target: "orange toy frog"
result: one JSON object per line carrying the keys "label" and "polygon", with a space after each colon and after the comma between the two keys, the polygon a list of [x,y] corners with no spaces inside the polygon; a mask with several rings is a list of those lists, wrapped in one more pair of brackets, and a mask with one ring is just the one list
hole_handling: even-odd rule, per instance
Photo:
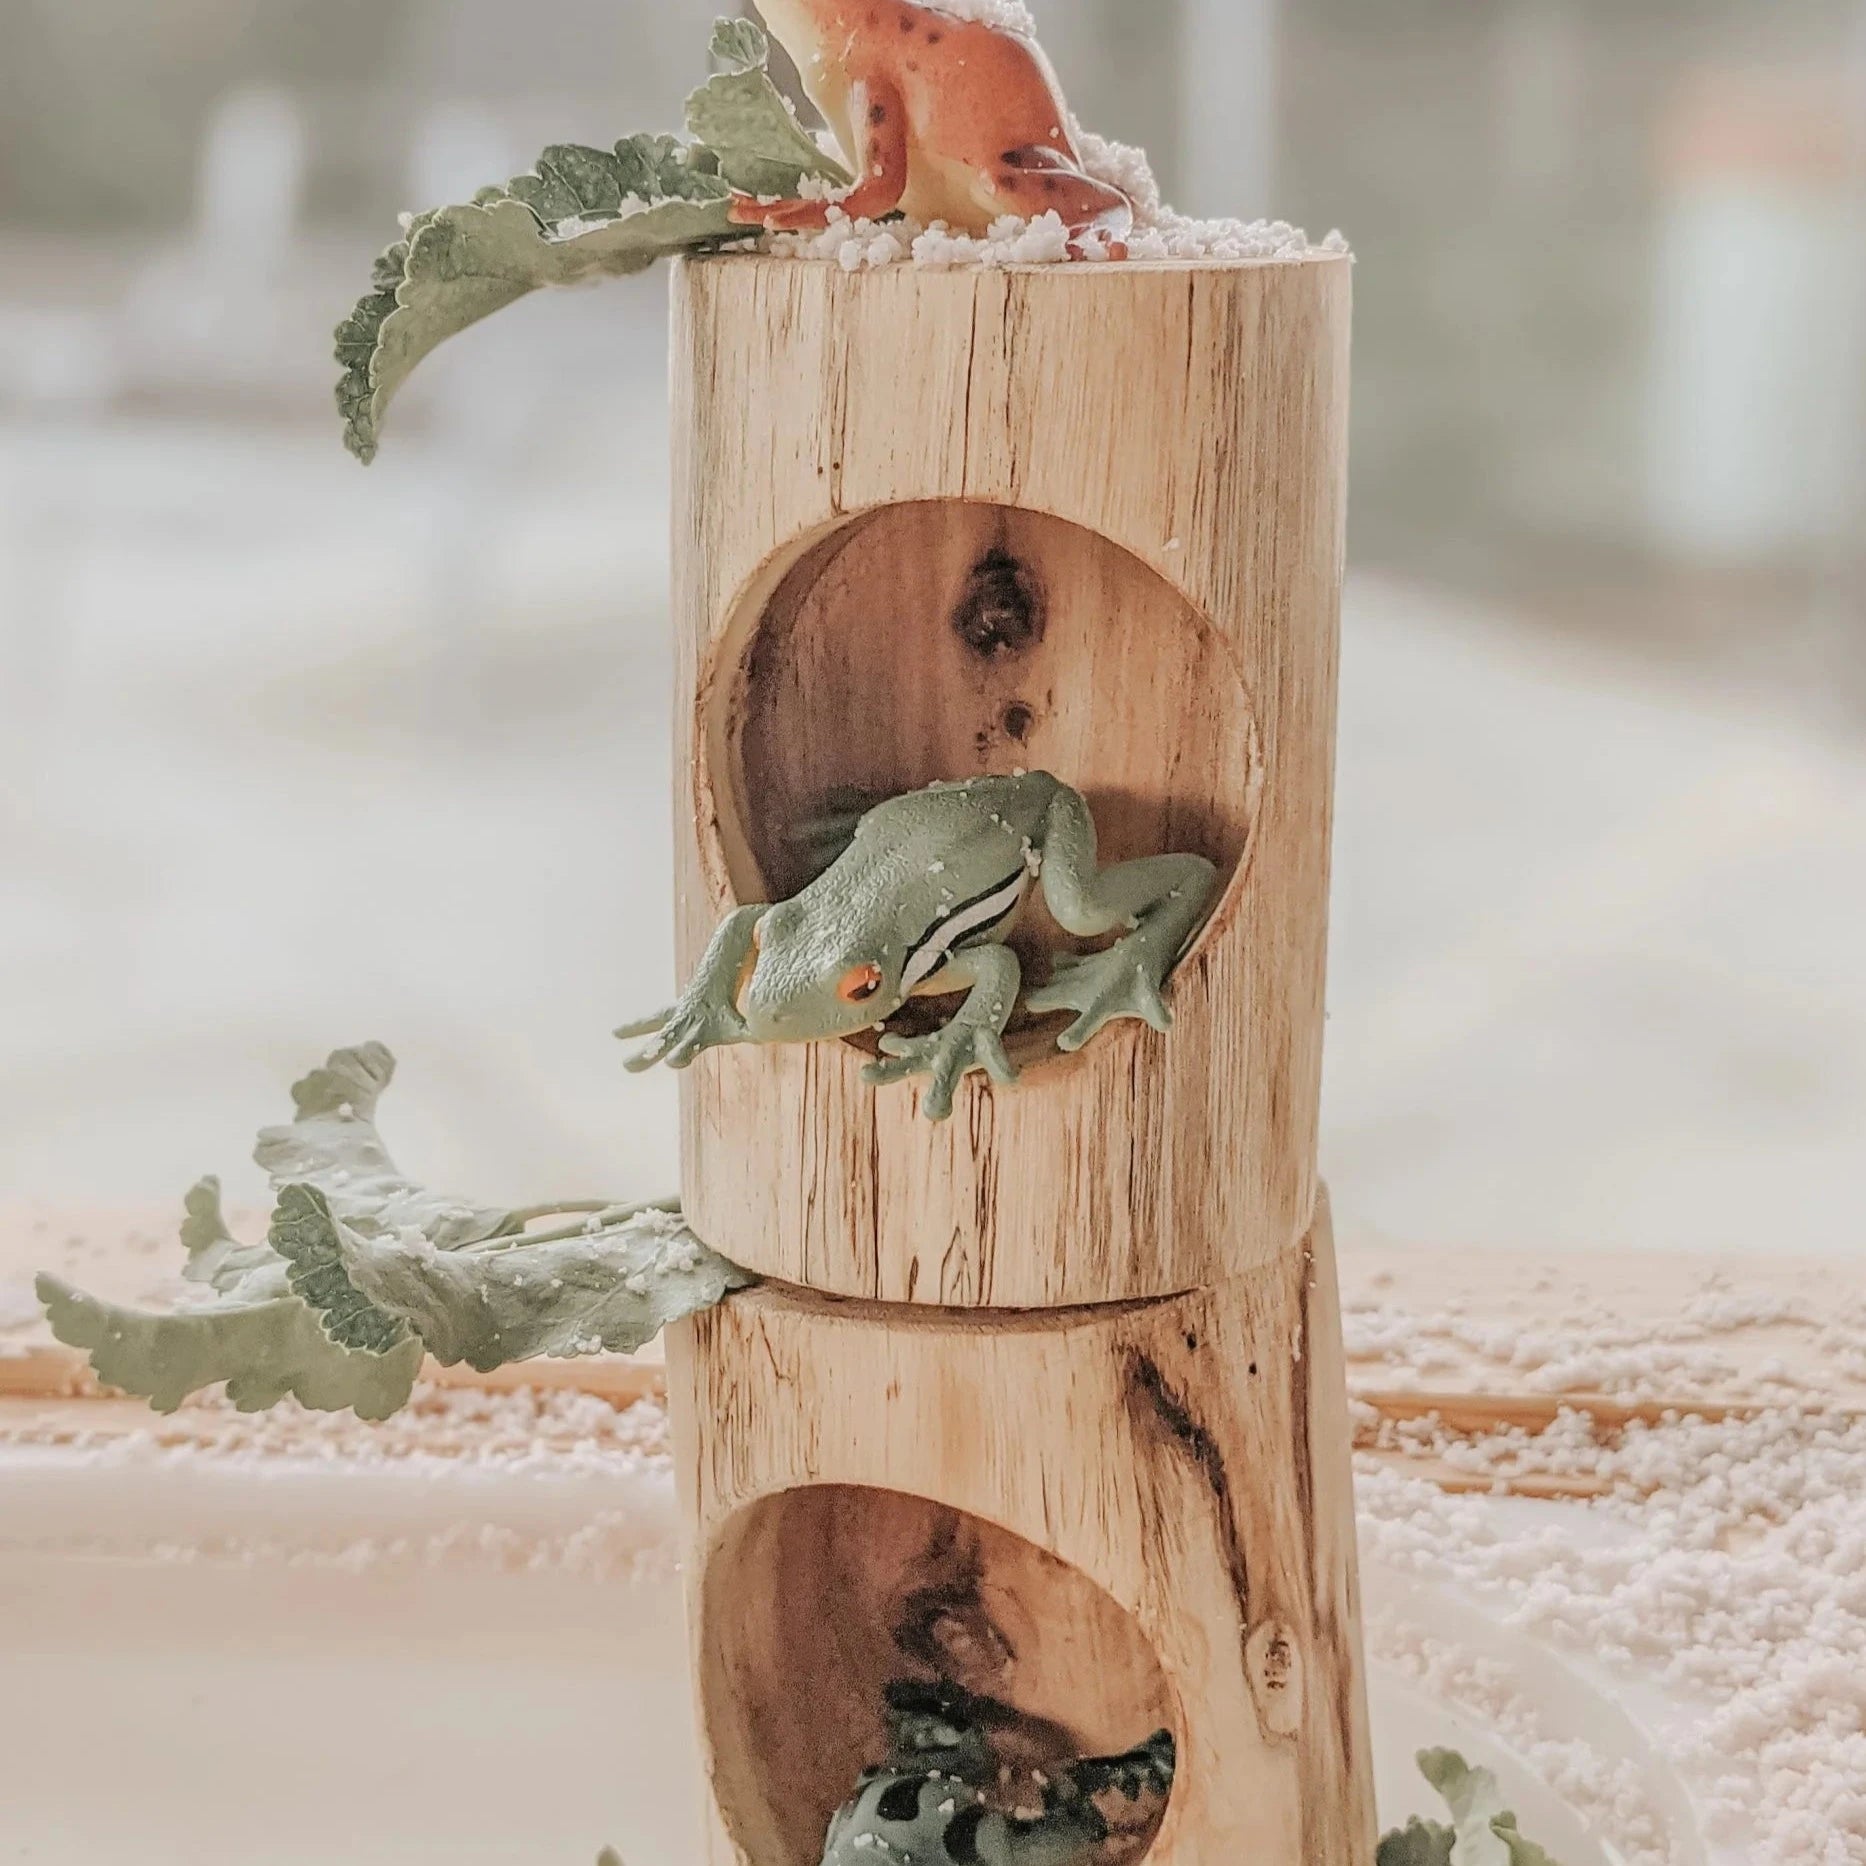
{"label": "orange toy frog", "polygon": [[[1091,232],[1119,259],[1133,219],[1133,203],[1120,189],[1085,174],[1055,73],[1037,43],[1020,33],[904,0],[759,0],[767,25],[798,66],[806,92],[849,155],[857,180],[838,204],[850,217],[874,217],[898,210],[921,222],[942,221],[956,231],[980,235],[1002,214],[1032,219],[1054,209],[1069,232],[1073,250]],[[731,206],[734,221],[779,230],[824,228],[830,203],[821,199],[766,201],[742,195]]]}

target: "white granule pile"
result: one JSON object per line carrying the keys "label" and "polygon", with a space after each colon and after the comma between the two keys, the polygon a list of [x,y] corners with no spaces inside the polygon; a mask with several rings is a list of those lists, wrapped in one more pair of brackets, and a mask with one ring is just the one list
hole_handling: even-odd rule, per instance
{"label": "white granule pile", "polygon": [[[1570,1412],[1537,1438],[1513,1431],[1477,1439],[1451,1437],[1430,1424],[1386,1425],[1384,1445],[1498,1475],[1530,1469],[1589,1477],[1610,1493],[1588,1504],[1499,1506],[1489,1498],[1454,1495],[1364,1457],[1356,1488],[1365,1558],[1482,1605],[1507,1624],[1631,1683],[1657,1681],[1696,1713],[1664,1746],[1683,1774],[1711,1841],[1738,1849],[1755,1866],[1866,1866],[1866,1419],[1823,1418],[1790,1408],[1716,1423],[1690,1418],[1603,1434],[1586,1415]],[[1373,1640],[1380,1655],[1494,1716],[1514,1736],[1506,1691],[1485,1702],[1484,1680],[1430,1644],[1387,1628]],[[1669,1857],[1652,1832],[1615,1830],[1613,1781],[1564,1780],[1561,1754],[1525,1746],[1542,1771],[1635,1859]],[[1575,1533],[1582,1510],[1595,1534]]]}
{"label": "white granule pile", "polygon": [[[832,202],[824,231],[766,234],[763,249],[778,254],[833,262],[850,272],[907,262],[932,269],[1057,264],[1072,259],[1066,226],[1055,211],[1030,220],[1007,214],[993,222],[983,237],[957,232],[939,221],[927,226],[907,218],[879,221],[852,217]],[[1166,206],[1144,150],[1088,133],[1072,120],[1070,126],[1087,174],[1121,189],[1134,204],[1134,228],[1125,241],[1129,260],[1298,260],[1318,254],[1347,254],[1348,242],[1335,230],[1318,243],[1285,221],[1191,218]],[[1078,241],[1082,261],[1106,261],[1107,245],[1091,233]],[[993,0],[970,0],[978,18],[997,10]],[[959,14],[959,5],[940,9]]]}
{"label": "white granule pile", "polygon": [[[266,1511],[231,1528],[214,1516],[198,1522],[185,1540],[150,1539],[134,1501],[114,1512],[106,1528],[72,1536],[29,1519],[0,1521],[0,1547],[244,1566],[485,1568],[571,1572],[630,1581],[665,1575],[673,1564],[673,1479],[665,1408],[655,1399],[622,1404],[598,1395],[558,1389],[482,1390],[421,1385],[407,1408],[378,1424],[285,1402],[264,1414],[239,1414],[219,1395],[194,1395],[175,1416],[134,1432],[74,1428],[70,1411],[12,1425],[0,1439],[0,1460],[12,1454],[40,1468],[92,1473],[142,1496],[151,1477],[161,1491],[190,1472],[269,1488],[264,1494],[299,1493],[306,1482],[340,1478],[338,1490],[317,1489],[329,1519],[314,1532]],[[395,1499],[394,1524],[357,1534],[382,1495]],[[570,1500],[552,1519],[525,1500],[552,1494]],[[492,1520],[500,1496],[514,1503],[505,1522]]]}
{"label": "white granule pile", "polygon": [[[1657,1319],[1649,1310],[1625,1313],[1595,1295],[1541,1293],[1532,1316],[1469,1312],[1456,1304],[1414,1309],[1388,1295],[1343,1304],[1344,1346],[1351,1362],[1378,1367],[1381,1387],[1428,1391],[1472,1377],[1554,1397],[1578,1393],[1604,1394],[1629,1403],[1664,1401],[1682,1393],[1709,1394],[1747,1406],[1813,1407],[1866,1365],[1866,1301],[1837,1291],[1819,1300],[1785,1298],[1777,1292],[1713,1288]],[[1737,1337],[1765,1335],[1780,1352],[1759,1360]],[[1391,1290],[1392,1278],[1382,1275],[1375,1286]]]}
{"label": "white granule pile", "polygon": [[956,20],[977,22],[1002,30],[1034,37],[1036,30],[1035,20],[1023,0],[926,0],[934,9]]}

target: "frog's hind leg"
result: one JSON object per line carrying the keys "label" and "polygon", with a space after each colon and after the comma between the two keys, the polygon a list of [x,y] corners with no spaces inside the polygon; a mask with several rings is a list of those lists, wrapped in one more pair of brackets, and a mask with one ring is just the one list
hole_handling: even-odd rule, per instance
{"label": "frog's hind leg", "polygon": [[849,219],[877,218],[897,210],[907,187],[909,168],[909,138],[906,105],[896,86],[884,77],[859,78],[850,88],[848,105],[855,141],[856,181],[839,201],[800,198],[767,202],[751,195],[735,194],[727,214],[737,224],[762,226],[771,231],[820,230],[828,227],[830,205],[837,205]]}
{"label": "frog's hind leg", "polygon": [[1040,874],[1046,902],[1057,923],[1069,932],[1090,939],[1125,927],[1125,935],[1104,951],[1057,957],[1051,982],[1028,995],[1026,1002],[1035,1013],[1070,1009],[1077,1017],[1057,1040],[1063,1051],[1078,1050],[1108,1022],[1123,1017],[1140,1019],[1163,1033],[1172,1020],[1162,994],[1163,982],[1210,908],[1217,872],[1212,862],[1193,854],[1172,854],[1143,858],[1102,869],[1098,865],[1094,824],[1083,798],[1071,789],[1059,788],[1047,811]]}
{"label": "frog's hind leg", "polygon": [[1054,210],[1070,235],[1071,251],[1080,256],[1084,236],[1093,234],[1105,245],[1109,258],[1126,258],[1126,237],[1133,230],[1133,206],[1129,197],[1113,185],[1095,180],[1076,167],[1064,152],[1043,143],[1007,151],[998,159],[991,186],[1006,211],[1032,220]]}

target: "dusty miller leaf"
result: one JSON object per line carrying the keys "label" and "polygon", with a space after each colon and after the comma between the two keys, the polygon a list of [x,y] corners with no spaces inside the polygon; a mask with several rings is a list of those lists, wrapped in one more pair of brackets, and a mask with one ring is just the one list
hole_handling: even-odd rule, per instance
{"label": "dusty miller leaf", "polygon": [[290,1124],[261,1130],[253,1159],[270,1177],[276,1192],[294,1184],[318,1188],[345,1219],[367,1228],[397,1231],[412,1227],[440,1248],[450,1249],[516,1229],[511,1212],[437,1194],[417,1185],[398,1169],[382,1141],[374,1119],[379,1098],[394,1077],[395,1059],[384,1045],[372,1043],[333,1052],[324,1063],[292,1086],[295,1117]]}
{"label": "dusty miller leaf", "polygon": [[636,1351],[671,1321],[714,1305],[750,1279],[703,1245],[676,1215],[656,1208],[619,1208],[569,1236],[517,1237],[452,1251],[439,1250],[417,1234],[364,1236],[347,1224],[310,1188],[288,1188],[274,1221],[272,1239],[290,1261],[293,1288],[320,1311],[333,1338],[353,1346],[393,1339],[389,1328],[411,1328],[442,1364],[466,1363],[480,1372],[536,1357]]}
{"label": "dusty miller leaf", "polygon": [[1404,1829],[1392,1831],[1381,1839],[1377,1852],[1376,1866],[1452,1866],[1456,1835],[1453,1830],[1438,1823],[1424,1823],[1415,1816]]}
{"label": "dusty miller leaf", "polygon": [[806,174],[845,182],[844,171],[806,134],[764,70],[768,42],[750,21],[722,21],[715,31],[714,53],[734,68],[714,76],[688,99],[689,145],[669,136],[639,135],[620,140],[610,151],[567,143],[546,148],[532,172],[479,191],[472,202],[417,214],[375,264],[371,288],[335,332],[335,354],[343,372],[335,393],[348,448],[366,463],[375,457],[385,410],[416,365],[444,340],[539,288],[632,273],[679,252],[707,250],[756,234],[728,217],[730,190],[793,195]]}
{"label": "dusty miller leaf", "polygon": [[1516,1816],[1505,1807],[1496,1778],[1489,1769],[1469,1765],[1454,1751],[1439,1749],[1420,1752],[1417,1760],[1422,1773],[1449,1805],[1457,1836],[1450,1856],[1451,1866],[1556,1866],[1556,1862],[1517,1831]]}
{"label": "dusty miller leaf", "polygon": [[769,78],[766,68],[768,46],[763,32],[747,20],[725,20],[715,27],[713,55],[738,68],[714,76],[688,98],[685,123],[690,136],[715,157],[719,171],[734,188],[756,196],[792,196],[807,175],[841,186],[850,180],[848,173],[802,127],[790,105]]}
{"label": "dusty miller leaf", "polygon": [[364,1419],[384,1419],[406,1403],[421,1362],[420,1344],[412,1339],[386,1355],[352,1353],[331,1343],[308,1306],[288,1292],[265,1302],[224,1301],[212,1307],[169,1314],[148,1313],[97,1300],[46,1274],[39,1276],[36,1289],[57,1339],[88,1354],[95,1374],[106,1384],[147,1400],[158,1413],[174,1412],[189,1394],[224,1381],[228,1398],[239,1411],[263,1411],[289,1396],[316,1410],[352,1409]]}
{"label": "dusty miller leaf", "polygon": [[[208,1175],[196,1183],[186,1195],[180,1238],[189,1256],[182,1275],[190,1281],[206,1284],[223,1295],[244,1289],[247,1295],[261,1293],[254,1273],[284,1266],[267,1244],[244,1245],[231,1235],[223,1217],[218,1176]],[[283,1293],[283,1284],[262,1291],[270,1296]]]}
{"label": "dusty miller leaf", "polygon": [[[361,301],[337,333],[337,356],[345,371],[336,393],[348,447],[366,463],[375,456],[381,420],[390,402],[416,365],[444,340],[543,286],[573,284],[597,275],[619,276],[644,269],[658,259],[748,233],[729,221],[725,183],[695,171],[688,192],[592,223],[570,212],[553,228],[509,190],[423,216],[406,241],[400,282]],[[717,191],[707,196],[690,189],[707,180]],[[557,199],[555,181],[540,196]]]}
{"label": "dusty miller leaf", "polygon": [[765,67],[768,57],[768,37],[757,22],[745,18],[723,17],[715,21],[708,53],[713,61],[726,66],[730,71]]}
{"label": "dusty miller leaf", "polygon": [[294,1120],[262,1131],[254,1156],[273,1178],[277,1196],[267,1243],[244,1245],[227,1229],[216,1179],[203,1179],[189,1192],[181,1232],[190,1280],[210,1286],[218,1300],[195,1309],[156,1314],[102,1302],[47,1275],[37,1285],[57,1338],[88,1353],[98,1378],[170,1412],[190,1393],[222,1381],[240,1410],[261,1410],[290,1395],[315,1410],[353,1409],[366,1418],[383,1418],[406,1402],[425,1349],[483,1370],[536,1356],[635,1350],[669,1321],[717,1302],[750,1279],[710,1251],[666,1208],[612,1207],[562,1230],[525,1237],[526,1214],[438,1195],[412,1182],[393,1162],[374,1123],[379,1098],[394,1076],[395,1059],[382,1044],[367,1044],[334,1052],[293,1087]]}
{"label": "dusty miller leaf", "polygon": [[[385,1353],[407,1339],[411,1332],[403,1318],[376,1307],[349,1279],[336,1243],[340,1225],[325,1194],[308,1185],[287,1185],[281,1190],[268,1237],[286,1263],[290,1290],[311,1309],[327,1337],[336,1345],[351,1350]],[[436,1248],[424,1237],[419,1237],[423,1248]]]}

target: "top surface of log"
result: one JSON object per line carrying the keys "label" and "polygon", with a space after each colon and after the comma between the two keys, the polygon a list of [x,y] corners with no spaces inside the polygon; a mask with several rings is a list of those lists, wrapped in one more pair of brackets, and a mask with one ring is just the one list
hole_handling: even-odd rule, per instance
{"label": "top surface of log", "polygon": [[[1278,268],[1351,268],[1354,262],[1350,251],[1311,245],[1306,251],[1242,256],[1195,256],[1084,262],[1004,262],[925,265],[906,260],[871,270],[923,279],[989,277],[995,275],[1048,277],[1070,282],[1177,274],[1247,272]],[[837,273],[843,270],[833,262],[794,255],[733,251],[683,257],[678,263],[686,266],[756,268],[820,268]]]}

